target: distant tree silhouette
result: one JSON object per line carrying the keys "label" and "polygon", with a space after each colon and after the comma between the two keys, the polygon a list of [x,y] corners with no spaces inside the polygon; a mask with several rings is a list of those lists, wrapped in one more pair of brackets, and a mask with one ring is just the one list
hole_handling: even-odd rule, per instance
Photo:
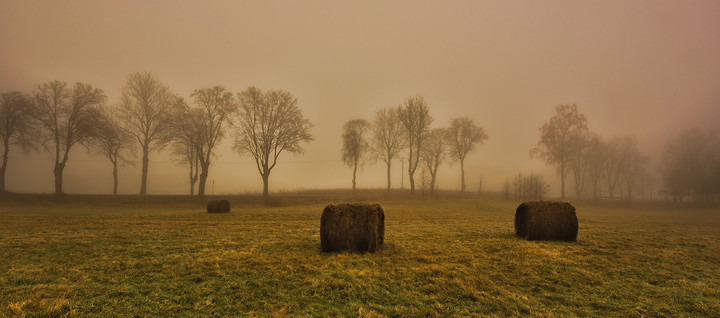
{"label": "distant tree silhouette", "polygon": [[429,131],[433,119],[430,115],[428,106],[425,100],[420,94],[414,97],[409,97],[405,100],[404,105],[398,106],[398,116],[405,129],[407,141],[406,144],[409,149],[408,164],[408,172],[411,189],[411,193],[415,194],[415,185],[414,174],[420,160],[420,153],[424,139]]}
{"label": "distant tree silhouette", "polygon": [[464,162],[467,155],[475,150],[476,144],[481,143],[489,138],[488,137],[483,128],[476,126],[470,118],[466,117],[459,117],[451,120],[447,133],[447,138],[449,145],[450,153],[453,159],[460,162],[461,174],[461,192],[465,192],[466,187],[465,178]]}
{"label": "distant tree silhouette", "polygon": [[720,138],[715,131],[692,128],[684,131],[674,139],[666,143],[661,162],[664,186],[667,192],[676,200],[682,200],[683,196],[693,196],[693,200],[720,200],[720,148]]}
{"label": "distant tree silhouette", "polygon": [[233,123],[235,127],[235,142],[234,149],[241,154],[248,154],[254,158],[259,172],[263,180],[263,197],[269,197],[269,176],[272,170],[276,166],[279,155],[284,151],[296,154],[303,154],[302,142],[309,142],[314,139],[310,133],[312,126],[309,120],[303,117],[301,110],[297,105],[297,100],[288,92],[280,90],[262,92],[261,90],[250,86],[248,89],[238,94],[239,108],[237,121]]}
{"label": "distant tree silhouette", "polygon": [[200,154],[199,149],[201,134],[191,118],[194,116],[199,115],[200,109],[190,109],[183,99],[179,99],[173,112],[171,133],[172,137],[171,154],[175,159],[174,162],[181,165],[187,165],[189,169],[189,181],[190,189],[189,193],[191,196],[195,194],[195,185],[199,179],[200,161]]}
{"label": "distant tree silhouette", "polygon": [[6,185],[5,178],[8,162],[8,156],[12,145],[19,145],[24,151],[32,147],[32,141],[31,134],[32,130],[31,119],[28,112],[32,106],[32,101],[29,95],[16,91],[0,94],[0,137],[3,146],[2,161],[0,168],[0,194],[6,192]]}
{"label": "distant tree silhouette", "polygon": [[436,128],[431,130],[424,139],[424,144],[420,151],[421,156],[421,160],[424,164],[427,172],[430,174],[429,188],[431,196],[436,194],[436,178],[439,166],[445,159],[449,153],[449,149],[446,142],[448,133],[447,129],[440,128]]}
{"label": "distant tree silhouette", "polygon": [[576,105],[560,105],[555,108],[557,114],[553,117],[540,128],[541,136],[536,148],[531,149],[530,153],[531,157],[535,156],[543,160],[548,164],[557,166],[561,181],[561,197],[565,199],[565,177],[568,171],[569,160],[573,155],[579,151],[578,136],[587,133],[588,130],[586,117],[578,112]]}
{"label": "distant tree silhouette", "polygon": [[353,169],[352,188],[354,191],[356,188],[356,179],[358,167],[362,165],[365,158],[370,147],[365,135],[367,134],[370,127],[370,124],[364,119],[353,119],[355,120],[350,120],[344,124],[342,138],[343,142],[342,153],[342,160]]}
{"label": "distant tree silhouette", "polygon": [[377,158],[381,160],[386,164],[387,170],[387,190],[391,190],[391,165],[392,161],[405,147],[405,139],[403,126],[398,116],[398,110],[394,108],[386,108],[376,112],[374,120],[371,125],[372,132],[371,143],[371,148]]}
{"label": "distant tree silhouette", "polygon": [[113,107],[100,107],[100,121],[95,139],[95,143],[99,153],[110,160],[113,167],[112,171],[113,179],[113,195],[117,195],[119,182],[118,171],[119,165],[128,164],[132,164],[134,139],[127,131],[123,129],[121,121],[118,114],[118,109]]}
{"label": "distant tree silhouette", "polygon": [[198,196],[204,196],[206,183],[209,173],[209,169],[216,145],[224,139],[226,130],[225,125],[228,121],[231,114],[235,112],[237,108],[232,93],[228,91],[222,86],[215,86],[210,88],[196,89],[191,95],[195,106],[191,108],[182,102],[180,110],[188,126],[187,129],[194,135],[184,139],[192,144],[201,168],[198,187]]}
{"label": "distant tree silhouette", "polygon": [[81,144],[87,148],[90,140],[97,135],[101,117],[99,107],[107,99],[102,90],[95,88],[88,84],[76,83],[70,90],[65,82],[57,81],[51,81],[38,86],[34,94],[34,102],[30,112],[31,116],[36,120],[40,128],[38,132],[45,148],[56,156],[53,170],[55,181],[55,194],[63,194],[63,172],[68,160],[71,148],[76,144]]}
{"label": "distant tree silhouette", "polygon": [[119,114],[125,129],[139,142],[142,153],[142,164],[140,194],[146,196],[150,152],[163,149],[172,138],[169,133],[172,123],[171,119],[173,105],[177,102],[178,98],[172,94],[169,88],[160,82],[156,76],[148,72],[127,74],[126,84],[121,88],[120,109]]}

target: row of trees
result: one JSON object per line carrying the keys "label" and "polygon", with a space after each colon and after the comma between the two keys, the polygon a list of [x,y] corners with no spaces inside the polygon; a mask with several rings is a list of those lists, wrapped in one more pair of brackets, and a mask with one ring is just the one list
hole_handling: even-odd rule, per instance
{"label": "row of trees", "polygon": [[488,138],[483,128],[479,127],[468,117],[460,117],[452,119],[448,128],[430,128],[433,120],[429,113],[429,108],[424,98],[420,95],[406,98],[403,104],[395,108],[388,108],[377,111],[372,122],[365,119],[352,119],[344,124],[342,138],[342,160],[353,169],[352,188],[356,188],[358,168],[368,161],[380,160],[387,165],[387,190],[391,189],[391,162],[405,150],[408,150],[408,171],[411,193],[415,192],[416,186],[414,177],[418,166],[422,164],[430,174],[429,190],[434,193],[438,167],[448,157],[460,163],[461,173],[461,191],[465,191],[464,161],[468,154],[476,150],[476,146]]}
{"label": "row of trees", "polygon": [[133,162],[137,147],[141,150],[142,160],[140,194],[146,195],[150,153],[172,146],[172,153],[189,167],[191,195],[198,180],[198,195],[204,195],[206,182],[216,146],[225,138],[228,126],[232,127],[235,137],[234,148],[237,152],[253,157],[264,184],[264,196],[268,196],[268,180],[281,152],[302,153],[302,143],[314,140],[310,132],[312,124],[304,118],[295,98],[286,91],[264,91],[251,87],[235,96],[221,86],[193,90],[190,104],[174,93],[152,73],[132,73],[127,76],[126,84],[122,87],[120,101],[114,106],[108,106],[105,92],[88,84],[78,83],[71,87],[64,82],[56,81],[40,84],[32,93],[12,92],[2,94],[0,102],[0,135],[4,144],[3,160],[0,172],[0,192],[5,192],[5,175],[11,145],[19,145],[24,150],[41,148],[55,156],[54,171],[55,193],[62,194],[62,176],[72,148],[79,144],[108,158],[113,166],[113,193],[117,194],[118,175],[117,170],[119,165]]}
{"label": "row of trees", "polygon": [[[656,182],[651,173],[649,157],[640,151],[637,140],[631,136],[624,136],[604,139],[588,129],[586,117],[578,112],[576,105],[560,105],[555,108],[556,114],[540,128],[540,139],[536,147],[530,150],[530,156],[539,158],[556,167],[561,181],[561,197],[565,197],[566,193],[565,189],[566,177],[570,175],[578,197],[590,191],[594,200],[603,197],[615,198],[616,194],[621,198],[632,200],[634,195],[639,194],[644,197]],[[720,138],[715,132],[692,128],[681,133],[674,140],[668,141],[661,157],[659,171],[662,178],[663,193],[678,200],[688,196],[697,201],[720,201]]]}

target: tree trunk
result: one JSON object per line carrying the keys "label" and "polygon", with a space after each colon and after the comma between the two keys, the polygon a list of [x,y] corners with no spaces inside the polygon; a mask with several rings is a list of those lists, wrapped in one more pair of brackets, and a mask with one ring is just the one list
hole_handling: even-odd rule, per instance
{"label": "tree trunk", "polygon": [[63,172],[65,164],[64,163],[60,163],[55,166],[53,173],[54,171],[55,183],[55,193],[56,195],[63,194],[62,186],[63,182],[62,178],[63,176]]}
{"label": "tree trunk", "polygon": [[269,171],[264,172],[266,173],[261,174],[263,181],[263,197],[267,198],[268,196],[269,198],[269,188],[268,184],[269,178]]}
{"label": "tree trunk", "polygon": [[464,193],[466,189],[465,177],[464,170],[464,159],[460,159],[461,175],[461,192]]}
{"label": "tree trunk", "polygon": [[143,145],[143,149],[142,168],[141,182],[140,195],[146,195],[147,193],[147,180],[148,174],[149,154],[149,150],[147,145]]}
{"label": "tree trunk", "polygon": [[3,158],[2,166],[0,166],[0,194],[4,193],[6,192],[5,183],[5,177],[7,165],[9,148],[9,141],[5,139],[5,143],[4,150],[2,158]]}
{"label": "tree trunk", "polygon": [[560,166],[561,187],[561,198],[564,199],[565,197],[565,165],[564,161],[561,161]]}
{"label": "tree trunk", "polygon": [[387,187],[388,193],[391,189],[391,168],[390,159],[387,164]]}
{"label": "tree trunk", "polygon": [[118,192],[118,172],[117,161],[116,161],[114,162],[113,163],[113,195],[116,196]]}
{"label": "tree trunk", "polygon": [[409,167],[408,168],[409,179],[411,190],[411,195],[414,195],[415,193],[415,187],[414,176],[413,178],[414,171],[412,165],[412,151],[411,151],[408,162]]}
{"label": "tree trunk", "polygon": [[354,167],[353,173],[352,186],[352,190],[355,191],[356,189],[356,176],[358,164],[356,159],[356,161]]}
{"label": "tree trunk", "polygon": [[431,172],[430,190],[430,194],[433,196],[435,196],[436,195],[435,190],[435,184],[437,168],[436,169],[436,170]]}
{"label": "tree trunk", "polygon": [[203,197],[205,194],[206,180],[207,182],[209,167],[209,162],[205,163],[201,163],[201,171],[199,180],[198,191],[198,196]]}

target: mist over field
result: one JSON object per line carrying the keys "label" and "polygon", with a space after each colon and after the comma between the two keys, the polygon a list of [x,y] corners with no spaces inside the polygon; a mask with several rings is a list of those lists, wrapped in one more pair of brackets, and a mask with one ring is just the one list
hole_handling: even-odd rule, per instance
{"label": "mist over field", "polygon": [[[3,1],[0,6],[0,92],[19,91],[29,93],[48,81],[83,82],[105,91],[107,106],[118,106],[127,74],[150,71],[173,92],[190,103],[193,90],[222,85],[235,96],[253,86],[265,91],[283,90],[295,97],[304,117],[312,123],[311,133],[315,140],[303,144],[303,155],[281,154],[270,178],[270,191],[351,187],[352,171],[341,159],[343,124],[354,119],[372,120],[378,110],[401,105],[409,97],[423,95],[433,119],[431,128],[447,127],[453,118],[467,116],[489,136],[464,160],[467,191],[477,191],[481,178],[483,191],[502,191],[505,182],[519,173],[542,175],[550,184],[549,196],[560,196],[560,183],[556,168],[528,155],[540,138],[539,128],[555,115],[555,106],[574,104],[587,119],[588,129],[606,140],[631,135],[637,140],[637,149],[649,158],[645,168],[656,180],[653,193],[661,189],[660,158],[667,143],[689,128],[717,131],[720,115],[720,4],[716,1],[610,1],[592,2],[462,1],[444,2],[226,1],[194,2]],[[215,148],[205,193],[261,193],[263,183],[252,158],[233,151],[234,132],[229,127],[224,140]],[[107,159],[78,145],[73,147],[64,174],[64,193],[112,194],[112,166]],[[53,193],[53,154],[40,149],[26,153],[14,147],[7,162],[6,191]],[[188,194],[187,166],[176,164],[168,149],[149,153],[148,194]],[[136,155],[133,164],[119,167],[119,194],[137,194],[140,188],[141,156]],[[385,188],[385,164],[378,161],[365,164],[357,173],[358,188]],[[447,161],[439,166],[437,188],[444,190],[460,190],[460,164]],[[392,188],[409,187],[406,163],[397,158],[392,164]],[[408,160],[406,149],[399,156]]]}

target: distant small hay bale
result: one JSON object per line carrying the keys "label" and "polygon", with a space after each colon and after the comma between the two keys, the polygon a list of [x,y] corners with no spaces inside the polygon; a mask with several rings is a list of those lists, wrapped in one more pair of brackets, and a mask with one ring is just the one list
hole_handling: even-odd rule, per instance
{"label": "distant small hay bale", "polygon": [[380,248],[384,240],[384,209],[378,204],[348,203],[332,205],[326,206],[321,217],[320,235],[321,239],[321,247],[322,251],[327,252],[346,250],[361,252],[369,251],[374,252]]}
{"label": "distant small hay bale", "polygon": [[209,201],[207,205],[207,213],[226,213],[230,212],[230,206],[229,201],[225,200],[212,200],[214,201]]}
{"label": "distant small hay bale", "polygon": [[527,240],[551,240],[576,241],[578,230],[578,222],[575,207],[566,202],[540,201],[531,201],[520,204],[516,210],[515,219],[515,232],[517,236]]}

